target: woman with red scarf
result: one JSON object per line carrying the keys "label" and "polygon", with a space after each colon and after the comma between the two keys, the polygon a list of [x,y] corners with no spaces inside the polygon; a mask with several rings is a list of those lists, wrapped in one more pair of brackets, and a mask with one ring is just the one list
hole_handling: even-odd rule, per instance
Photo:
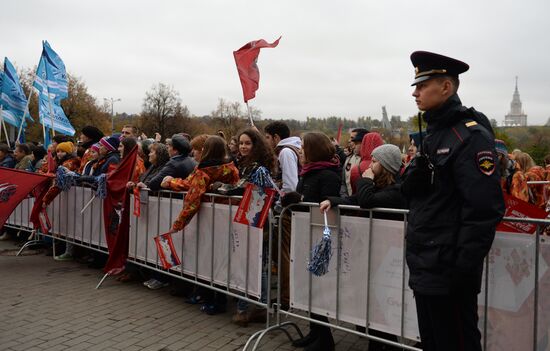
{"label": "woman with red scarf", "polygon": [[[300,178],[296,189],[296,193],[288,193],[283,199],[282,204],[285,206],[293,202],[299,201],[308,202],[320,202],[331,196],[338,196],[341,182],[340,162],[336,154],[336,149],[328,137],[324,133],[316,132],[307,132],[302,137],[302,153],[301,157],[302,169],[300,173]],[[310,322],[310,332],[304,337],[295,341],[293,345],[299,347],[305,347],[305,351],[330,351],[334,350],[334,340],[329,327]],[[328,319],[324,316],[312,314],[312,318],[328,323]]]}

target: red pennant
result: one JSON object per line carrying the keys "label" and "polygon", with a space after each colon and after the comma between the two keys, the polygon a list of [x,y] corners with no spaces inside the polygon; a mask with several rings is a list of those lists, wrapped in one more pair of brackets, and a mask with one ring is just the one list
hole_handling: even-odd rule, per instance
{"label": "red pennant", "polygon": [[0,167],[0,228],[2,228],[5,222],[20,202],[30,194],[33,189],[42,184],[49,184],[51,177],[46,175],[35,173],[14,169]]}
{"label": "red pennant", "polygon": [[106,240],[109,252],[109,257],[104,269],[105,273],[114,274],[123,270],[128,253],[129,228],[130,218],[129,200],[128,191],[126,187],[132,176],[137,158],[137,146],[135,146],[131,152],[124,158],[117,168],[111,171],[107,175],[107,196],[103,202],[103,212]]}
{"label": "red pennant", "polygon": [[164,269],[169,269],[174,266],[182,264],[176,252],[173,242],[172,238],[171,233],[166,233],[158,236],[154,238],[154,239],[158,253],[159,259]]}
{"label": "red pennant", "polygon": [[141,212],[140,209],[140,200],[141,202],[140,195],[140,188],[136,187],[133,188],[134,200],[134,207],[133,212],[134,216],[139,217]]}
{"label": "red pennant", "polygon": [[[506,206],[505,217],[526,218],[543,219],[547,217],[548,213],[534,205],[514,197],[505,192],[503,193]],[[531,223],[502,221],[497,226],[496,230],[505,232],[534,234],[538,225]]]}
{"label": "red pennant", "polygon": [[259,228],[263,228],[269,212],[270,207],[276,192],[273,188],[261,188],[253,184],[248,183],[233,221]]}
{"label": "red pennant", "polygon": [[246,102],[255,97],[255,93],[258,89],[259,85],[259,70],[257,64],[257,60],[261,48],[273,48],[277,46],[281,37],[271,44],[262,39],[255,41],[251,41],[236,51],[233,52],[243,91],[244,101]]}

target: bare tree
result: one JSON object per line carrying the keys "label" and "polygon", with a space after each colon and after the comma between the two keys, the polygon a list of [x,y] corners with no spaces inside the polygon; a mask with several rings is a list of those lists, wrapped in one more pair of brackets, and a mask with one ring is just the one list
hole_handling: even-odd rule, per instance
{"label": "bare tree", "polygon": [[143,131],[152,135],[157,131],[163,136],[168,136],[170,133],[179,131],[184,126],[178,126],[178,119],[181,123],[182,119],[189,116],[189,111],[187,107],[182,104],[178,92],[171,86],[162,83],[158,83],[152,87],[150,91],[146,92],[146,95],[144,99],[140,126]]}

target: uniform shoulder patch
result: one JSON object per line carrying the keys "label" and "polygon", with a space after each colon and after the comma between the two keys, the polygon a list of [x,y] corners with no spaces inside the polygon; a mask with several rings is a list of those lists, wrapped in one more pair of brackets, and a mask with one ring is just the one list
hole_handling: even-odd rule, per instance
{"label": "uniform shoulder patch", "polygon": [[494,173],[496,166],[495,157],[493,152],[488,150],[486,151],[482,151],[477,153],[476,158],[476,163],[478,167],[479,170],[484,174],[488,176],[492,175]]}
{"label": "uniform shoulder patch", "polygon": [[468,121],[470,122],[466,122],[465,125],[466,127],[470,127],[475,126],[478,124],[476,121]]}

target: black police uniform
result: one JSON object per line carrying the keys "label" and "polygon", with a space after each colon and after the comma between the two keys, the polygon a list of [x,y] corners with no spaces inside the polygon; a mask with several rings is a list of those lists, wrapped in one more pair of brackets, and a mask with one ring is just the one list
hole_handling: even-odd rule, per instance
{"label": "black police uniform", "polygon": [[[472,108],[468,109],[462,106],[459,98],[455,93],[440,108],[423,113],[428,126],[422,149],[425,157],[416,157],[405,172],[402,190],[408,201],[410,210],[406,238],[406,258],[410,273],[409,284],[415,295],[420,333],[424,350],[481,350],[477,310],[477,296],[480,292],[484,258],[490,249],[494,238],[496,225],[502,218],[505,207],[499,181],[493,132],[486,117]],[[435,60],[429,66],[438,68],[449,66],[448,62],[439,63]],[[440,72],[444,69],[432,69],[427,71]]]}

